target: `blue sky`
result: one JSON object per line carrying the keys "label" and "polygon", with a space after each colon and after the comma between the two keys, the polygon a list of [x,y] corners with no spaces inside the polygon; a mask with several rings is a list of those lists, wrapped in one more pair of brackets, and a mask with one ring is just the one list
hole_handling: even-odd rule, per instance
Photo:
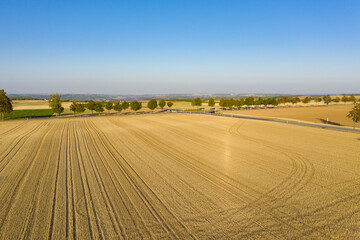
{"label": "blue sky", "polygon": [[213,1],[177,0],[165,1],[13,1],[1,0],[0,5],[0,87],[11,93],[97,93],[118,94],[175,93],[360,93],[360,1],[352,0],[330,1]]}

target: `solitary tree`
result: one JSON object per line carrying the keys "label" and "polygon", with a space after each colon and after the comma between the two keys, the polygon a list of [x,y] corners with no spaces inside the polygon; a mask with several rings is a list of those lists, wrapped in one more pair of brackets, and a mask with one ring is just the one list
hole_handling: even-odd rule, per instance
{"label": "solitary tree", "polygon": [[95,109],[96,103],[92,100],[90,100],[87,104],[87,109],[91,110],[92,114]]}
{"label": "solitary tree", "polygon": [[202,104],[202,102],[200,98],[195,98],[192,102],[192,106],[201,106]]}
{"label": "solitary tree", "polygon": [[121,106],[120,102],[116,102],[113,107],[114,110],[118,112],[121,112],[122,110],[122,104]]}
{"label": "solitary tree", "polygon": [[142,107],[142,106],[141,102],[136,101],[132,101],[130,104],[130,108],[134,111],[136,112],[137,111],[141,109]]}
{"label": "solitary tree", "polygon": [[150,100],[147,104],[147,106],[150,110],[154,110],[157,106],[157,100],[155,99]]}
{"label": "solitary tree", "polygon": [[168,100],[167,105],[170,109],[173,105],[173,102],[169,101]]}
{"label": "solitary tree", "polygon": [[49,105],[53,112],[59,115],[64,111],[64,107],[63,109],[62,104],[63,100],[60,95],[56,93],[57,94],[50,95],[49,100]]}
{"label": "solitary tree", "polygon": [[103,106],[101,102],[96,102],[95,105],[95,109],[94,110],[99,113],[103,112],[104,110]]}
{"label": "solitary tree", "polygon": [[160,99],[162,100],[159,100],[159,106],[162,110],[166,104],[165,100],[164,99]]}
{"label": "solitary tree", "polygon": [[4,120],[5,116],[4,118],[5,113],[9,113],[13,111],[13,109],[11,101],[7,96],[5,91],[3,90],[5,89],[1,89],[0,92],[0,108],[1,120]]}
{"label": "solitary tree", "polygon": [[123,101],[122,104],[122,109],[125,110],[129,108],[129,103],[127,101]]}
{"label": "solitary tree", "polygon": [[110,114],[110,110],[113,109],[113,103],[111,102],[107,102],[105,105],[105,107],[108,111]]}
{"label": "solitary tree", "polygon": [[360,103],[356,104],[354,104],[354,106],[352,110],[351,110],[347,116],[347,117],[352,119],[353,121],[353,126],[355,129],[355,123],[359,122],[360,120]]}
{"label": "solitary tree", "polygon": [[323,97],[324,104],[325,103],[328,105],[331,101],[332,100],[330,96],[331,95],[327,95]]}
{"label": "solitary tree", "polygon": [[208,104],[208,106],[212,107],[215,106],[215,100],[212,98],[210,98]]}

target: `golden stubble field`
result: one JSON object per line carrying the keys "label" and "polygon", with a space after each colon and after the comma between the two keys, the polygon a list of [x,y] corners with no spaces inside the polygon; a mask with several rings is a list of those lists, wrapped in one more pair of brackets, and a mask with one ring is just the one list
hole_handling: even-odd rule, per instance
{"label": "golden stubble field", "polygon": [[[314,107],[316,106],[297,107],[266,109],[242,110],[223,111],[223,113],[228,114],[231,112],[232,114],[263,117],[268,117],[280,119],[297,120],[315,123],[324,123],[327,119],[332,122],[345,126],[353,127],[353,123],[351,119],[346,117],[351,109],[353,108],[354,104],[349,104],[345,105],[336,105],[322,106]],[[356,127],[360,126],[358,123]]]}
{"label": "golden stubble field", "polygon": [[[49,102],[45,100],[13,100],[12,102],[14,110],[24,110],[43,109],[50,109],[49,104]],[[177,101],[173,101],[174,106],[173,104],[172,108],[175,108],[183,110],[184,109],[194,109],[198,108],[197,106],[193,106],[192,107],[191,102]],[[147,107],[147,101],[141,101],[142,103],[142,107],[141,111],[150,111]],[[62,105],[65,109],[69,109],[72,102],[63,102]],[[203,104],[205,108],[210,108],[205,103]],[[129,112],[130,110],[128,109],[126,110],[122,112]],[[168,109],[168,108],[167,104],[164,108],[164,109]],[[87,102],[79,102],[84,104]],[[113,110],[111,110],[111,112],[116,112]]]}
{"label": "golden stubble field", "polygon": [[179,114],[158,114],[152,115],[11,121],[0,123],[0,239],[101,239],[160,239],[305,239],[360,239],[360,134],[265,122],[201,115]]}
{"label": "golden stubble field", "polygon": [[[13,100],[12,102],[14,111],[15,110],[24,110],[43,109],[50,109],[49,104],[49,102],[44,100]],[[65,108],[70,108],[70,105],[73,103],[71,102],[63,102],[62,105]]]}

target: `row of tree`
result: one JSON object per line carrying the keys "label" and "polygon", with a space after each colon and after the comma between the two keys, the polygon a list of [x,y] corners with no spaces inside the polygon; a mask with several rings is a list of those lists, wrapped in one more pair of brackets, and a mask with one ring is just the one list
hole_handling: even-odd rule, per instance
{"label": "row of tree", "polygon": [[[265,105],[263,106],[271,105],[275,106],[283,102],[280,100],[275,99],[277,98],[269,98],[263,99],[265,98],[260,97],[256,99],[255,98],[251,96],[251,97],[236,99],[220,99],[219,101],[219,105],[220,107],[229,108],[235,107],[239,108],[246,105],[246,106],[257,105]],[[192,102],[192,106],[201,106],[203,101],[199,98],[195,98]],[[210,98],[208,102],[208,106],[213,107],[215,106],[215,99],[211,98]],[[301,99],[297,98],[293,100],[295,101],[293,102],[297,102]]]}
{"label": "row of tree", "polygon": [[[261,105],[265,106],[269,105],[276,106],[279,104],[291,103],[294,104],[301,102],[306,104],[313,100],[308,97],[301,99],[298,97],[290,97],[284,96],[276,98],[264,98],[260,97],[255,99],[252,95],[251,97],[236,99],[220,99],[219,104],[220,107],[230,108],[235,107],[239,108],[243,106]],[[313,99],[315,102],[319,102],[324,101],[324,103],[328,105],[331,102],[356,102],[356,99],[354,95],[346,96],[344,95],[342,98],[336,97],[332,99],[329,94],[323,97],[318,97]],[[192,100],[192,106],[202,106],[203,100],[196,98]],[[211,97],[208,101],[208,106],[212,107],[215,106],[215,100]]]}
{"label": "row of tree", "polygon": [[147,103],[147,107],[152,110],[153,110],[159,106],[162,110],[165,106],[166,104],[170,109],[173,105],[173,102],[169,101],[166,103],[167,102],[163,99],[159,100],[159,101],[158,103],[156,99],[152,99]]}
{"label": "row of tree", "polygon": [[137,101],[133,101],[129,102],[125,101],[121,102],[118,101],[114,102],[104,102],[106,103],[91,100],[86,104],[85,104],[74,102],[70,105],[70,110],[74,112],[74,116],[77,113],[81,113],[85,111],[87,109],[91,111],[93,113],[94,111],[98,113],[102,113],[105,109],[109,111],[109,112],[113,109],[118,112],[120,112],[129,108],[130,106],[130,109],[136,112],[142,108],[142,106],[141,102]]}
{"label": "row of tree", "polygon": [[[263,106],[271,105],[275,106],[282,103],[287,103],[291,102],[291,103],[295,104],[299,102],[303,102],[305,104],[309,103],[311,100],[308,96],[301,100],[299,97],[294,97],[290,98],[286,96],[283,96],[278,98],[268,98],[264,99],[260,97],[256,99],[253,97],[248,97],[244,99],[243,98],[237,99],[220,99],[219,106],[227,108],[231,108],[235,106],[235,107],[239,108],[245,105],[247,106],[256,105],[265,105]],[[346,96],[345,95],[340,99],[339,97],[331,98],[330,95],[327,95],[322,97],[323,98],[318,97],[314,99],[315,102],[319,102],[324,101],[324,103],[328,105],[331,102],[339,102],[341,101],[346,102],[350,102],[350,101],[354,102],[354,106],[347,116],[347,117],[352,119],[354,125],[353,126],[355,129],[355,123],[360,122],[360,103],[356,103],[356,99],[354,95]],[[192,106],[201,106],[203,101],[199,98],[192,99]],[[212,107],[215,106],[215,99],[211,98],[208,102],[208,106]]]}
{"label": "row of tree", "polygon": [[[83,112],[87,109],[98,112],[103,112],[104,108],[109,111],[113,109],[118,112],[120,112],[129,108],[136,112],[142,108],[141,102],[137,101],[126,102],[128,101],[118,102],[120,101],[103,103],[101,102],[96,102],[92,100],[85,104],[74,102],[71,104],[70,109],[74,114]],[[240,107],[244,105],[277,105],[280,103],[290,102],[295,103],[302,101],[304,103],[310,102],[310,98],[307,97],[302,100],[297,97],[289,98],[284,96],[279,98],[270,98],[264,99],[260,97],[256,99],[254,97],[250,97],[238,99],[220,99],[219,105],[222,107],[232,108],[233,106]],[[356,99],[354,95],[344,96],[340,99],[339,97],[332,99],[329,94],[321,98],[314,98],[315,102],[319,102],[324,101],[327,105],[331,102],[341,102],[339,101],[347,102],[352,101],[354,102],[354,106],[347,116],[347,117],[352,119],[354,124],[360,121],[360,103],[356,103]],[[0,93],[0,114],[1,120],[4,120],[4,113],[11,113],[13,110],[11,99],[7,96],[5,91],[1,88]],[[49,104],[55,114],[60,114],[65,110],[62,106],[63,100],[59,94],[50,95]],[[166,104],[170,109],[174,104],[170,101],[166,102],[164,99],[157,101],[156,99],[152,99],[147,103],[147,107],[152,110],[158,107],[164,108]],[[192,101],[192,106],[201,106],[203,101],[199,98],[197,98]],[[208,105],[212,107],[215,106],[215,101],[212,97],[208,102]]]}
{"label": "row of tree", "polygon": [[[99,113],[104,112],[104,108],[110,112],[112,109],[118,112],[120,112],[129,108],[136,112],[142,108],[142,103],[138,101],[133,101],[129,102],[125,101],[119,102],[121,101],[109,102],[102,102],[92,100],[85,104],[74,102],[70,105],[70,110],[74,112],[74,115],[78,113],[83,113],[87,109],[93,113],[94,111]],[[49,102],[49,106],[53,109],[54,113],[60,114],[65,110],[62,106],[63,100],[59,94],[55,94],[50,96]],[[159,103],[156,99],[152,99],[147,103],[147,107],[151,110],[153,110],[159,106],[162,110],[166,104],[170,109],[173,105],[173,102],[169,101],[167,102],[163,99],[159,100]]]}
{"label": "row of tree", "polygon": [[263,106],[271,105],[275,106],[278,105],[278,101],[274,98],[269,98],[265,99],[261,97],[260,97],[256,99],[253,97],[246,97],[248,98],[232,99],[220,99],[219,106],[227,108],[231,108],[234,106],[238,108],[239,108],[245,105],[247,106],[256,105],[265,105]]}

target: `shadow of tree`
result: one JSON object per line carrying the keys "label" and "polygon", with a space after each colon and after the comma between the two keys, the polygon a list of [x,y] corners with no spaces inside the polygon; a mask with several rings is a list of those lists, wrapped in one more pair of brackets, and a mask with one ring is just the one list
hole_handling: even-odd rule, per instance
{"label": "shadow of tree", "polygon": [[319,119],[322,123],[327,124],[339,126],[344,126],[342,124],[330,121],[328,121],[325,119]]}

